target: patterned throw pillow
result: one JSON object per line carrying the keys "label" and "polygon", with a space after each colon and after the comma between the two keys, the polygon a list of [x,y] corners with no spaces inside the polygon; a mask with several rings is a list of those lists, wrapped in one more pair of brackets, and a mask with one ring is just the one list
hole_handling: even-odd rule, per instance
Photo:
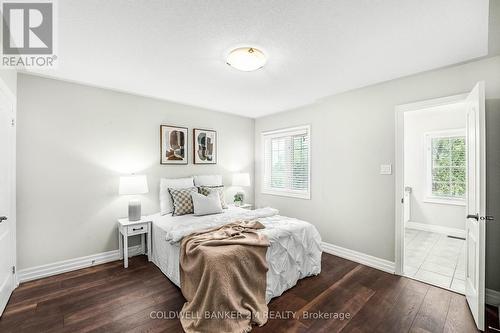
{"label": "patterned throw pillow", "polygon": [[224,209],[228,208],[228,207],[225,201],[224,188],[223,184],[220,186],[203,186],[199,187],[199,193],[204,195],[206,196],[215,191],[219,194],[219,196],[221,203],[222,208]]}
{"label": "patterned throw pillow", "polygon": [[172,198],[173,206],[173,211],[171,215],[176,216],[188,214],[192,214],[194,212],[192,199],[191,194],[193,192],[197,192],[196,186],[191,188],[179,189],[168,188],[169,192]]}

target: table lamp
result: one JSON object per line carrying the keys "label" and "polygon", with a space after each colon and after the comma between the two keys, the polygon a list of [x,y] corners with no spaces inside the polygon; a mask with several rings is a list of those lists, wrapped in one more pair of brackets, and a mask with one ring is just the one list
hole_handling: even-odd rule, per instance
{"label": "table lamp", "polygon": [[[120,195],[135,195],[144,194],[149,192],[146,175],[132,175],[130,176],[124,176],[120,177],[119,192]],[[141,201],[137,198],[129,200],[128,213],[128,217],[130,221],[137,221],[141,219]]]}

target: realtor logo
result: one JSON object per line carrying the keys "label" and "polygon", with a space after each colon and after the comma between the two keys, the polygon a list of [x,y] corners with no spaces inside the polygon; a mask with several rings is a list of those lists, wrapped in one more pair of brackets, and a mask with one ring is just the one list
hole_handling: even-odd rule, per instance
{"label": "realtor logo", "polygon": [[54,68],[54,62],[57,58],[54,54],[54,5],[53,1],[30,2],[18,1],[3,1],[2,6],[3,21],[2,42],[3,51],[2,58],[2,67],[43,67]]}

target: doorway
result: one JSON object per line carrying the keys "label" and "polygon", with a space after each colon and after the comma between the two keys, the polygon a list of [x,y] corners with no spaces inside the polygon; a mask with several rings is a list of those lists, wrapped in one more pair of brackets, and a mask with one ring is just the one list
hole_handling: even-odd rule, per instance
{"label": "doorway", "polygon": [[465,295],[478,329],[484,329],[485,257],[485,223],[490,217],[485,216],[485,127],[484,118],[485,106],[484,83],[480,82],[469,93],[409,104],[396,107],[396,273]]}
{"label": "doorway", "polygon": [[464,101],[459,101],[404,113],[404,175],[405,197],[403,209],[405,213],[404,240],[405,245],[403,275],[465,295],[465,239],[466,161],[466,113]]}

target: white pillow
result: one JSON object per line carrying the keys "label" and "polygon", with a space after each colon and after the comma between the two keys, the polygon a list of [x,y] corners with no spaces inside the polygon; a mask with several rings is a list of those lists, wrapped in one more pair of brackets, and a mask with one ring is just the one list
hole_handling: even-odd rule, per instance
{"label": "white pillow", "polygon": [[192,191],[191,195],[193,203],[194,215],[196,216],[214,214],[222,213],[223,211],[219,195],[216,191],[212,193],[207,196]]}
{"label": "white pillow", "polygon": [[222,175],[197,175],[199,176],[194,176],[194,182],[195,186],[199,187],[200,186],[218,186],[223,185],[222,179]]}
{"label": "white pillow", "polygon": [[176,189],[189,188],[194,186],[194,182],[193,177],[189,177],[185,178],[172,179],[162,178],[160,180],[160,191],[159,195],[160,205],[160,211],[161,215],[165,215],[173,211],[173,204],[171,196],[168,190],[170,188]]}

